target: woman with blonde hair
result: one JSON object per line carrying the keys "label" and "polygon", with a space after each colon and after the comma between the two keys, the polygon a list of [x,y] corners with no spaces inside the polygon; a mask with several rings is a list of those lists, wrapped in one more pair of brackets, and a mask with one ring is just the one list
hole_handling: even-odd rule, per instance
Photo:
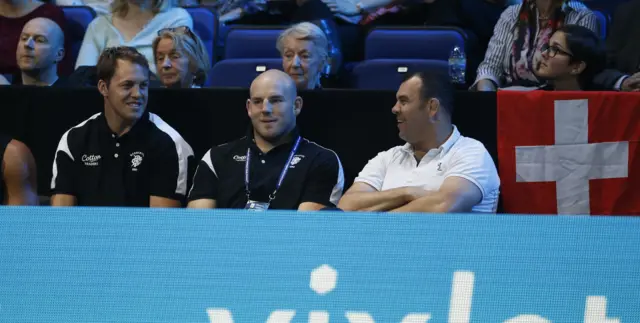
{"label": "woman with blonde hair", "polygon": [[[101,52],[107,47],[126,46],[133,47],[145,56],[148,61],[153,61],[154,57],[152,43],[161,29],[186,26],[193,29],[193,22],[187,11],[181,8],[173,8],[170,0],[114,0],[111,5],[111,14],[98,17],[91,22],[86,32],[76,63],[76,69],[81,66],[95,66]],[[156,73],[155,66],[151,65],[151,72]]]}
{"label": "woman with blonde hair", "polygon": [[204,86],[206,79],[206,75],[211,67],[208,53],[204,47],[201,39],[186,26],[163,29],[158,32],[158,37],[154,40],[152,45],[154,56],[154,60],[158,76],[162,84],[166,87],[189,88],[198,88]]}

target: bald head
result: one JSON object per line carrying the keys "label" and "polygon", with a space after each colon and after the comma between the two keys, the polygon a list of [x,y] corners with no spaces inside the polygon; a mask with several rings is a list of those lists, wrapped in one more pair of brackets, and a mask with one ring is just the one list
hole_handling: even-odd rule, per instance
{"label": "bald head", "polygon": [[285,95],[288,99],[293,100],[297,95],[296,85],[289,75],[279,70],[275,69],[271,69],[264,72],[254,79],[251,85],[250,92],[253,94],[255,91],[259,91],[260,89],[269,88],[278,89],[282,95]]}
{"label": "bald head", "polygon": [[39,71],[52,68],[64,58],[64,36],[63,32],[56,22],[46,18],[34,18],[25,24],[21,33],[16,51],[16,57],[18,65],[23,72],[34,71]]}
{"label": "bald head", "polygon": [[51,44],[51,45],[62,46],[64,42],[64,34],[62,30],[58,24],[52,20],[47,18],[43,18],[39,17],[31,20],[23,27],[23,33],[38,34],[46,37]]}

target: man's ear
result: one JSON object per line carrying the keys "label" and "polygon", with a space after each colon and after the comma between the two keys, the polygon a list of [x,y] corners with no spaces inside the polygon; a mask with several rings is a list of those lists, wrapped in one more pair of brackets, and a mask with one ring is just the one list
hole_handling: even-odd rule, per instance
{"label": "man's ear", "polygon": [[99,92],[104,96],[102,97],[107,97],[108,95],[108,87],[107,83],[103,80],[99,80],[98,83],[98,88]]}
{"label": "man's ear", "polygon": [[427,103],[427,107],[430,119],[434,120],[438,120],[438,113],[440,109],[441,108],[439,99],[435,98],[431,98]]}
{"label": "man's ear", "polygon": [[299,96],[297,96],[294,101],[294,113],[297,117],[300,113],[303,105],[303,99]]}
{"label": "man's ear", "polygon": [[61,47],[56,53],[55,61],[56,63],[60,63],[63,59],[65,55],[65,51],[63,47]]}
{"label": "man's ear", "polygon": [[250,117],[251,116],[250,113],[250,108],[251,100],[249,99],[247,99],[246,104],[247,115]]}

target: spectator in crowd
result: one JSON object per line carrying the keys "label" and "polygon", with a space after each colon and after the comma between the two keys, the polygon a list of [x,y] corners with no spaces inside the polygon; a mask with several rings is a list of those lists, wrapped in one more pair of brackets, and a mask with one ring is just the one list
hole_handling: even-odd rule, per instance
{"label": "spectator in crowd", "polygon": [[391,110],[397,119],[400,138],[406,141],[405,145],[392,148],[379,154],[366,165],[339,203],[338,207],[344,210],[357,211],[431,212],[436,213],[459,212],[477,212],[496,213],[500,182],[494,162],[482,143],[476,140],[462,136],[458,130],[451,122],[453,103],[453,89],[446,75],[416,73],[402,83],[397,93],[397,103]]}
{"label": "spectator in crowd", "polygon": [[575,91],[591,89],[594,76],[602,71],[606,63],[606,55],[598,35],[587,28],[576,25],[566,25],[557,30],[551,37],[548,44],[542,47],[541,58],[535,73],[541,80],[547,80],[552,89],[560,91]]}
{"label": "spectator in crowd", "polygon": [[[122,45],[135,48],[146,57],[147,61],[154,61],[154,56],[152,48],[152,43],[161,29],[185,26],[193,28],[192,18],[183,8],[171,8],[171,0],[114,0],[111,7],[111,14],[98,17],[90,23],[81,46],[75,68],[82,66],[95,66],[101,53],[105,48]],[[156,74],[155,65],[151,65],[151,71]]]}
{"label": "spectator in crowd", "polygon": [[51,185],[53,194],[51,202],[52,206],[129,206],[180,207],[187,191],[188,164],[193,155],[192,149],[177,132],[155,114],[146,111],[149,77],[149,66],[145,57],[131,47],[106,48],[99,58],[97,67],[99,80],[98,89],[104,98],[104,112],[96,114],[68,131],[62,136],[55,155]]}
{"label": "spectator in crowd", "polygon": [[495,91],[497,87],[516,86],[537,86],[542,83],[533,73],[541,47],[549,42],[549,39],[555,30],[564,25],[573,24],[583,26],[595,32],[598,30],[596,16],[581,4],[574,1],[558,0],[524,0],[522,4],[512,5],[503,12],[496,26],[483,61],[478,68],[476,81],[471,87],[481,91]]}
{"label": "spectator in crowd", "polygon": [[247,101],[246,108],[252,124],[247,136],[232,142],[212,148],[204,156],[197,167],[189,197],[189,208],[223,208],[248,209],[258,211],[269,209],[286,209],[306,211],[319,210],[328,206],[335,207],[341,195],[344,183],[343,170],[338,156],[333,152],[301,137],[296,125],[296,119],[302,108],[302,98],[297,95],[294,81],[286,74],[278,70],[269,70],[259,75],[253,82],[250,89],[250,97]]}
{"label": "spectator in crowd", "polygon": [[48,86],[59,86],[63,83],[59,78],[57,71],[57,65],[63,58],[65,54],[64,47],[64,33],[55,22],[47,18],[34,18],[25,25],[22,31],[16,52],[16,59],[21,72],[21,79],[22,85]]}
{"label": "spectator in crowd", "polygon": [[240,24],[275,25],[300,22],[304,21],[325,20],[333,19],[333,15],[327,6],[320,0],[289,0],[273,1],[251,0],[218,0],[215,5],[218,9],[219,19],[222,24]]}
{"label": "spectator in crowd", "polygon": [[328,40],[324,32],[320,28],[313,24],[308,22],[304,22],[295,25],[283,31],[278,37],[276,46],[282,57],[283,63],[283,69],[294,81],[298,90],[321,88],[321,79],[328,63],[328,46],[329,48]]}
{"label": "spectator in crowd", "polygon": [[4,76],[0,74],[0,85],[10,85],[10,83]]}
{"label": "spectator in crowd", "polygon": [[[34,0],[0,0],[0,74],[9,74],[19,76],[20,72],[15,57],[20,35],[25,24],[32,19],[40,17],[52,19],[63,31],[65,27],[65,19],[63,11],[54,5]],[[69,60],[65,59],[62,63],[59,71],[63,73],[70,72],[71,68]]]}
{"label": "spectator in crowd", "polygon": [[160,30],[152,45],[157,72],[160,80],[165,87],[192,88],[199,88],[203,86],[206,80],[207,73],[211,67],[209,57],[201,39],[186,26]]}
{"label": "spectator in crowd", "polygon": [[[113,1],[114,0],[55,0],[56,5],[61,6],[89,6],[95,11],[97,15],[108,15],[110,12],[110,7]],[[175,2],[181,6],[198,6],[198,1],[194,0],[180,0]]]}
{"label": "spectator in crowd", "polygon": [[0,159],[1,163],[0,172],[0,205],[38,205],[36,166],[35,161],[28,147],[21,142],[0,134]]}
{"label": "spectator in crowd", "polygon": [[619,4],[615,12],[606,42],[607,48],[607,69],[595,77],[594,84],[600,89],[613,89],[627,91],[640,91],[640,44],[638,41],[640,34],[640,0],[633,0]]}

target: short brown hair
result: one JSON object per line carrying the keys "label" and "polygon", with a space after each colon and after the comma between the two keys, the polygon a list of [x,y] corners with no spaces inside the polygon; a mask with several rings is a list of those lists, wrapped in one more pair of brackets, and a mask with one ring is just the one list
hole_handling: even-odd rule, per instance
{"label": "short brown hair", "polygon": [[98,60],[97,67],[97,76],[98,80],[103,80],[108,86],[115,73],[117,66],[117,60],[125,60],[144,67],[149,74],[149,64],[146,58],[135,49],[136,48],[125,46],[119,46],[117,47],[110,47],[105,49],[101,54]]}

